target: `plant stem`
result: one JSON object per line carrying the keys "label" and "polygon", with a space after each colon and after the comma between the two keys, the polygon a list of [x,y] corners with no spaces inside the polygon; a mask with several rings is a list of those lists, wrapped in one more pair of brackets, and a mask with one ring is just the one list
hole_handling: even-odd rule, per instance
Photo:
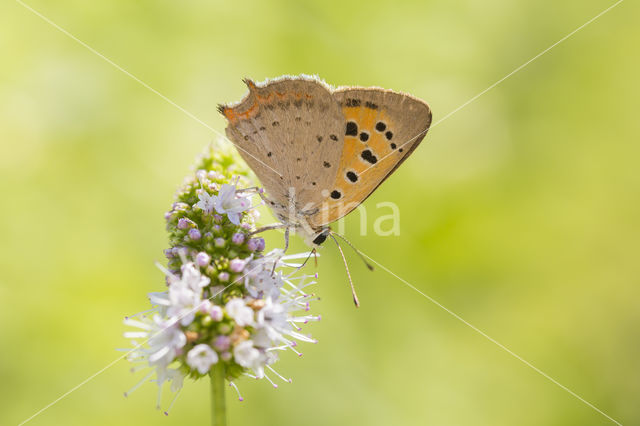
{"label": "plant stem", "polygon": [[211,401],[212,414],[211,423],[212,426],[226,426],[225,382],[225,368],[223,362],[217,362],[210,371]]}

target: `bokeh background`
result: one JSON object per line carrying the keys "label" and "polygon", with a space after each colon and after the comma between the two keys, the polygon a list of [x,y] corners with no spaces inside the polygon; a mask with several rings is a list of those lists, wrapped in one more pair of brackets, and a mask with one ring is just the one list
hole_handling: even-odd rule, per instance
{"label": "bokeh background", "polygon": [[[364,252],[621,423],[640,424],[640,277],[639,56],[638,3],[626,1],[434,128],[410,160],[367,201],[370,235],[360,237],[358,214],[346,221],[347,233]],[[122,317],[147,308],[146,293],[164,288],[162,275],[154,266],[166,245],[163,214],[195,157],[215,134],[13,0],[0,4],[0,424],[19,423],[118,357],[115,348],[124,346]],[[29,5],[217,130],[225,128],[215,104],[238,100],[245,94],[242,76],[260,80],[285,74],[313,73],[336,85],[376,85],[409,92],[430,102],[436,121],[606,8],[612,1],[365,1],[133,1],[26,0]],[[604,425],[613,423],[382,269],[369,273],[352,253],[348,254],[363,307],[353,308],[344,270],[334,246],[326,245],[319,263],[321,301],[314,308],[324,319],[310,328],[320,343],[303,347],[304,357],[285,356],[277,366],[294,381],[274,391],[266,382],[240,381],[245,403],[228,397],[230,425]],[[125,400],[122,393],[138,380],[121,360],[31,421],[31,425],[200,425],[209,423],[208,383],[187,383],[169,418],[154,410],[156,386],[147,384]],[[378,202],[393,201],[401,208],[401,236],[381,237],[371,232]],[[279,234],[268,238],[271,247],[283,244]]]}

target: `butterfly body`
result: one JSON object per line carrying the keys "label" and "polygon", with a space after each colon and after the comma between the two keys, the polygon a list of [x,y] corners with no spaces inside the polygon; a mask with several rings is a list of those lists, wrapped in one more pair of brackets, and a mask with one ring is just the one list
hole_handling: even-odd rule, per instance
{"label": "butterfly body", "polygon": [[317,78],[302,76],[298,77],[284,77],[258,84],[245,79],[249,92],[242,101],[234,105],[220,106],[219,110],[228,120],[227,135],[259,178],[266,192],[265,201],[283,225],[304,236],[308,243],[319,244],[327,238],[329,224],[348,214],[366,199],[413,151],[424,137],[431,122],[431,111],[426,103],[412,96],[378,88],[360,88],[348,87],[333,89]]}

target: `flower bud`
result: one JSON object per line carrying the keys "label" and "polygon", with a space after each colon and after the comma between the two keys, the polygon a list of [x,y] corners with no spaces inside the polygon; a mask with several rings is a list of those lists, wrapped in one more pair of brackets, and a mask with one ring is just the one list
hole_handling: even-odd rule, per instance
{"label": "flower bud", "polygon": [[194,227],[196,226],[194,222],[187,218],[180,218],[177,225],[178,229],[184,230],[190,228]]}
{"label": "flower bud", "polygon": [[213,343],[213,347],[217,350],[221,352],[223,351],[227,351],[230,347],[231,341],[230,337],[229,337],[225,335],[220,335],[215,338]]}
{"label": "flower bud", "polygon": [[229,266],[230,270],[233,272],[239,273],[240,272],[244,269],[245,265],[245,261],[241,259],[236,258],[231,260]]}
{"label": "flower bud", "polygon": [[212,305],[209,311],[209,314],[212,320],[218,322],[222,320],[223,318],[223,311],[221,307],[217,305]]}
{"label": "flower bud", "polygon": [[204,170],[201,169],[196,172],[196,177],[201,183],[207,176],[207,172]]}
{"label": "flower bud", "polygon": [[196,256],[196,262],[200,267],[204,267],[208,266],[211,260],[211,258],[207,253],[203,252],[199,252]]}
{"label": "flower bud", "polygon": [[245,235],[242,233],[235,233],[232,237],[232,242],[237,245],[241,245],[243,243],[245,239]]}
{"label": "flower bud", "polygon": [[197,228],[193,228],[189,230],[188,234],[190,239],[194,241],[196,241],[200,239],[201,238],[201,234],[199,230]]}

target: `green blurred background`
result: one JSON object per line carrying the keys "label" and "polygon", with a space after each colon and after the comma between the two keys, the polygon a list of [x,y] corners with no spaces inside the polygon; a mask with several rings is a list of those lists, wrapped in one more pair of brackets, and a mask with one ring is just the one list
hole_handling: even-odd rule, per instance
{"label": "green blurred background", "polygon": [[[623,424],[640,424],[639,195],[640,7],[628,0],[434,128],[410,160],[367,201],[371,232],[377,202],[393,201],[401,208],[401,236],[358,236],[358,215],[347,220],[347,233],[363,251]],[[215,136],[208,128],[166,102],[16,2],[0,4],[0,340],[0,424],[19,423],[119,356],[114,348],[124,346],[122,317],[147,308],[146,293],[164,288],[162,276],[153,265],[166,246],[163,214],[195,157]],[[28,4],[217,130],[225,128],[215,104],[239,100],[245,92],[241,77],[260,79],[286,74],[315,73],[334,85],[375,85],[409,92],[430,102],[436,121],[612,4],[608,1],[342,1],[115,1],[103,2],[30,0]],[[334,246],[326,245],[319,265],[321,302],[313,307],[324,319],[309,328],[320,344],[303,346],[304,357],[284,356],[277,368],[295,380],[275,391],[265,382],[239,381],[246,402],[228,396],[230,425],[516,425],[604,425],[613,423],[381,269],[370,273],[348,253],[363,307],[353,308],[343,267]],[[169,418],[154,410],[156,386],[148,383],[126,400],[121,394],[138,380],[121,360],[30,422],[34,425],[192,425],[209,423],[208,384],[188,382]],[[272,234],[267,244],[281,245],[281,235]]]}

